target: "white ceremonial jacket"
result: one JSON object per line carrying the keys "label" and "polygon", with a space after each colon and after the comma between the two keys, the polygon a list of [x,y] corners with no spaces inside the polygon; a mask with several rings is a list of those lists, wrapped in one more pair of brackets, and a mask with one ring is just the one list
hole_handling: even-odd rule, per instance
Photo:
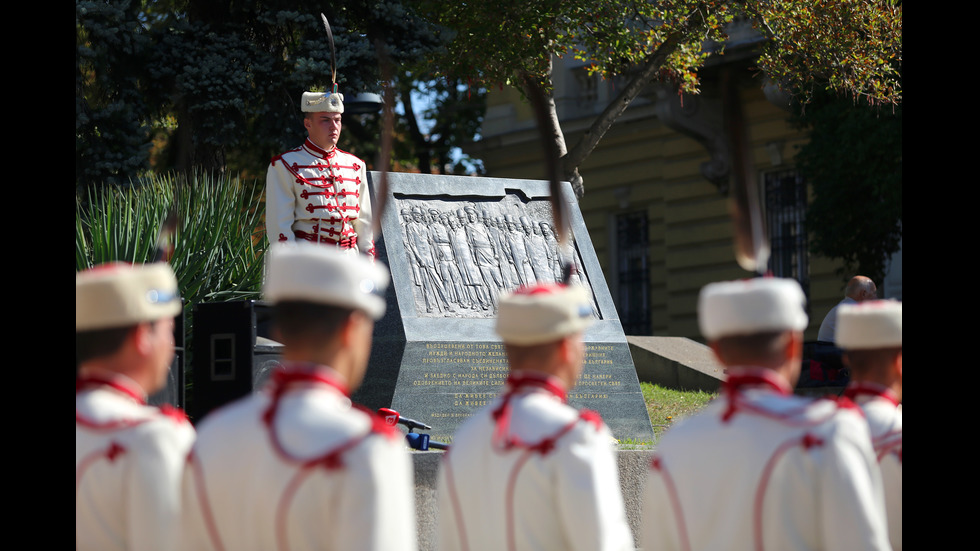
{"label": "white ceremonial jacket", "polygon": [[794,396],[787,382],[768,369],[730,369],[720,397],[667,432],[656,447],[644,493],[641,539],[642,549],[657,550],[791,551],[796,550],[888,550],[881,478],[870,442],[867,425],[859,409],[848,400],[811,399]]}
{"label": "white ceremonial jacket", "polygon": [[270,244],[302,240],[338,245],[342,248],[374,254],[371,200],[364,161],[335,147],[330,151],[324,151],[307,138],[303,145],[273,158],[268,169],[266,184],[266,230]]}
{"label": "white ceremonial jacket", "polygon": [[851,383],[844,394],[850,398],[862,408],[869,425],[873,445],[882,474],[890,542],[895,551],[902,551],[902,413],[897,396],[891,391],[883,387],[866,383]]}
{"label": "white ceremonial jacket", "polygon": [[145,405],[146,394],[133,380],[119,375],[76,379],[76,549],[105,551],[150,549],[157,550],[178,549],[180,513],[180,480],[186,457],[195,437],[194,429],[182,412],[173,408],[159,408]]}
{"label": "white ceremonial jacket", "polygon": [[441,465],[437,491],[439,511],[439,550],[498,551],[553,550],[634,550],[634,541],[626,518],[611,433],[596,413],[578,411],[564,403],[564,389],[556,379],[513,372],[503,393],[489,406],[477,412],[460,426]]}
{"label": "white ceremonial jacket", "polygon": [[414,550],[418,547],[415,519],[413,474],[403,434],[378,416],[352,406],[344,386],[329,367],[289,364],[273,373],[267,388],[212,412],[198,426],[198,439],[185,470],[184,491],[185,548],[233,551],[379,550]]}

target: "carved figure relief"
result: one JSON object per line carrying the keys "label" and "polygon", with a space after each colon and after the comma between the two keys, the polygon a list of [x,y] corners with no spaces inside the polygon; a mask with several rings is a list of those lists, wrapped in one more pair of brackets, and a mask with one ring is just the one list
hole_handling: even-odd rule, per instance
{"label": "carved figure relief", "polygon": [[[397,207],[402,219],[402,238],[411,271],[417,315],[425,317],[449,317],[486,318],[496,316],[498,298],[502,293],[536,282],[555,282],[560,280],[567,262],[574,257],[575,266],[583,266],[574,243],[566,244],[566,254],[561,254],[553,225],[550,203],[546,200],[523,201],[515,195],[507,195],[502,198],[475,198],[456,200],[410,197],[400,198],[396,195]],[[580,272],[573,272],[572,280],[591,289],[588,279]],[[593,298],[593,313],[599,318],[598,309]]]}

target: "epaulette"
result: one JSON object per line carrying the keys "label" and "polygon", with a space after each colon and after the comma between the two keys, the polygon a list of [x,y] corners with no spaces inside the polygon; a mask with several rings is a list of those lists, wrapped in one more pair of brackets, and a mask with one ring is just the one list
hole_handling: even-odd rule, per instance
{"label": "epaulette", "polygon": [[580,412],[580,419],[587,422],[593,425],[597,430],[601,428],[604,423],[602,419],[600,414],[594,410],[582,409]]}
{"label": "epaulette", "polygon": [[864,413],[860,406],[850,398],[842,395],[841,396],[829,395],[822,398],[825,399],[832,400],[837,406],[840,409],[854,410],[864,418]]}
{"label": "epaulette", "polygon": [[190,423],[185,411],[180,408],[168,404],[164,404],[158,408],[163,415],[171,419],[179,424]]}
{"label": "epaulette", "polygon": [[371,425],[370,432],[384,436],[390,439],[394,439],[402,436],[401,431],[394,425],[389,425],[381,415],[374,411],[369,410],[359,405],[355,405],[356,408],[362,411],[369,416],[372,424]]}

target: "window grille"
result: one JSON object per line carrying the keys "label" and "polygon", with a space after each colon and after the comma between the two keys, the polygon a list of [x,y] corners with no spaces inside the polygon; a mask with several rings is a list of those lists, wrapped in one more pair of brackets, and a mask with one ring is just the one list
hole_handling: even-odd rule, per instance
{"label": "window grille", "polygon": [[649,302],[649,245],[647,213],[643,211],[621,214],[616,216],[617,292],[617,307],[624,330],[627,335],[651,335],[651,328]]}
{"label": "window grille", "polygon": [[794,279],[799,282],[805,293],[809,297],[809,269],[808,242],[805,224],[805,216],[807,204],[807,187],[804,179],[795,169],[764,174],[765,210],[771,250],[769,269],[775,276]]}

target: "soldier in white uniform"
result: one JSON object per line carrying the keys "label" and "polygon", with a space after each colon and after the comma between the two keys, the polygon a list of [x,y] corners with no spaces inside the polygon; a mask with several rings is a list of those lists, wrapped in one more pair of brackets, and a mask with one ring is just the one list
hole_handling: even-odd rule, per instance
{"label": "soldier in white uniform", "polygon": [[582,333],[591,321],[591,307],[583,288],[554,285],[541,285],[519,290],[500,299],[496,330],[503,340],[511,371],[502,393],[488,406],[476,413],[459,427],[441,466],[437,489],[439,512],[439,550],[458,550],[631,550],[635,547],[625,514],[610,431],[596,413],[577,410],[566,404],[566,394],[574,385],[582,369],[584,354]]}
{"label": "soldier in white uniform", "polygon": [[881,479],[862,414],[849,400],[811,399],[795,396],[792,391],[801,370],[803,331],[809,322],[803,308],[805,297],[796,281],[776,278],[757,278],[748,280],[709,284],[701,290],[698,308],[700,330],[727,373],[721,395],[696,414],[676,424],[656,446],[644,494],[641,547],[651,550],[749,550],[888,549]]}
{"label": "soldier in white uniform", "polygon": [[302,109],[308,137],[300,147],[286,152],[272,159],[267,173],[266,188],[266,227],[269,243],[300,241],[304,240],[337,246],[348,251],[360,251],[375,256],[373,236],[371,202],[364,161],[336,147],[342,127],[343,95],[335,92],[331,93],[305,92],[302,97]]}
{"label": "soldier in white uniform", "polygon": [[182,310],[176,280],[169,266],[162,263],[139,266],[115,263],[76,273],[76,549],[106,550],[177,549],[180,517],[180,480],[186,455],[194,439],[194,429],[179,409],[147,406],[147,395],[164,388],[174,353],[174,317]]}
{"label": "soldier in white uniform", "polygon": [[416,550],[413,476],[404,436],[373,413],[352,404],[348,394],[360,385],[367,366],[374,323],[385,311],[383,291],[388,281],[387,270],[360,256],[350,256],[335,248],[303,243],[271,246],[263,295],[273,306],[273,321],[284,345],[283,362],[264,389],[212,412],[198,426],[198,440],[188,461],[184,479],[186,549],[263,550]]}
{"label": "soldier in white uniform", "polygon": [[867,301],[854,305],[841,305],[837,313],[836,342],[844,351],[844,362],[851,368],[851,381],[844,394],[858,404],[864,412],[870,428],[872,441],[882,474],[890,541],[894,550],[901,551],[902,547],[902,401],[902,303],[894,301]]}

